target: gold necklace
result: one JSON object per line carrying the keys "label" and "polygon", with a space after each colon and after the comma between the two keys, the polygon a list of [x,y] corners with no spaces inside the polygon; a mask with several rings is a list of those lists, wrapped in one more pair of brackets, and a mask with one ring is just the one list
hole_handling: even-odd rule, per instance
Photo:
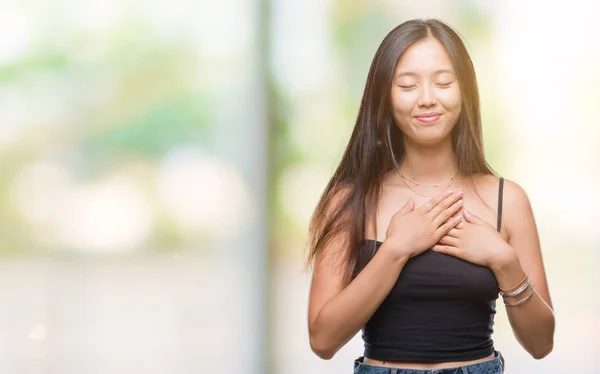
{"label": "gold necklace", "polygon": [[[458,171],[449,181],[445,182],[449,184],[440,191],[433,195],[425,195],[420,193],[416,191],[408,185],[405,181],[405,177],[396,169],[396,172],[400,175],[401,179],[406,186],[412,191],[418,195],[429,198],[434,197],[448,188],[452,185],[458,173]],[[435,185],[438,186],[442,183]],[[416,185],[416,182],[412,182],[415,183]],[[426,186],[429,187],[431,186]]]}
{"label": "gold necklace", "polygon": [[453,180],[458,174],[458,172],[451,177],[448,181],[437,184],[431,185],[420,184],[416,182],[412,181],[408,178],[404,176],[401,172],[399,172],[401,177],[402,178],[407,181],[415,185],[422,187],[437,187],[441,185],[449,182]]}

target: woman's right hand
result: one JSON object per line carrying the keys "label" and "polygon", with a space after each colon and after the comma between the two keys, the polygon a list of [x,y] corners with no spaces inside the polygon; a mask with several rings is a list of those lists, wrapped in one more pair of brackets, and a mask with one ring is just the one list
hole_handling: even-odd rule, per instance
{"label": "woman's right hand", "polygon": [[462,215],[454,216],[462,207],[462,191],[454,193],[448,192],[435,196],[426,203],[414,210],[414,201],[410,200],[393,216],[387,229],[385,242],[387,247],[397,255],[403,257],[411,258],[432,247],[445,235],[462,220]]}

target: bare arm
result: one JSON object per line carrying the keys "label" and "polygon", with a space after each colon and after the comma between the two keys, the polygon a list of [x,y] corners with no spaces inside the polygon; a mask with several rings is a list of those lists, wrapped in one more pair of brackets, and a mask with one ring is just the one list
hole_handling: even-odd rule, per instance
{"label": "bare arm", "polygon": [[316,261],[314,274],[311,286],[309,313],[309,331],[311,348],[320,358],[329,359],[355,335],[370,318],[388,294],[395,283],[407,259],[392,256],[385,250],[385,241],[372,259],[348,286],[344,288],[340,274],[332,263],[334,248],[330,249],[329,253],[324,253],[322,257]]}
{"label": "bare arm", "polygon": [[[529,276],[536,292],[531,299],[515,307],[506,307],[509,320],[515,336],[521,345],[536,359],[541,359],[550,353],[553,347],[553,339],[555,327],[555,321],[545,273],[538,234],[530,203],[524,190],[516,183],[506,180],[505,199],[505,221],[509,236],[509,244],[513,255],[493,269],[501,288],[508,288],[516,284],[522,279],[526,272]],[[521,299],[529,293],[530,289],[516,297],[507,297],[505,302],[514,303]]]}

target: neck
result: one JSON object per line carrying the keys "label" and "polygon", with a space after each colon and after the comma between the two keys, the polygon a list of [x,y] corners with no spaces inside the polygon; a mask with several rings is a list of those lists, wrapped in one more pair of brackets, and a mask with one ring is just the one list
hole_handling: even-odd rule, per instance
{"label": "neck", "polygon": [[458,164],[456,155],[452,147],[450,139],[446,142],[430,147],[418,145],[405,141],[405,153],[400,163],[399,171],[407,178],[418,183],[441,183],[446,181],[453,177],[458,171]]}

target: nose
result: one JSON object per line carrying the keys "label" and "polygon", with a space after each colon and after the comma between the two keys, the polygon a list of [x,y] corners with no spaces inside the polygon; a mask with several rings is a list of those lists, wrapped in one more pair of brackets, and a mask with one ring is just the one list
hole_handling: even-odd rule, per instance
{"label": "nose", "polygon": [[436,99],[435,95],[431,86],[427,84],[421,86],[419,94],[418,105],[421,107],[428,107],[435,106],[436,104]]}

